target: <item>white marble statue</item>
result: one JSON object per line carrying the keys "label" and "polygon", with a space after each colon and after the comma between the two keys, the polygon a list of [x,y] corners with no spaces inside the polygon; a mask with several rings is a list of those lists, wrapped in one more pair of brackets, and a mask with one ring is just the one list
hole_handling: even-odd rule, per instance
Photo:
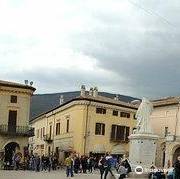
{"label": "white marble statue", "polygon": [[141,103],[136,114],[137,122],[137,128],[136,132],[137,134],[140,133],[152,133],[152,130],[150,122],[150,116],[153,110],[153,105],[148,99],[144,98],[143,98]]}

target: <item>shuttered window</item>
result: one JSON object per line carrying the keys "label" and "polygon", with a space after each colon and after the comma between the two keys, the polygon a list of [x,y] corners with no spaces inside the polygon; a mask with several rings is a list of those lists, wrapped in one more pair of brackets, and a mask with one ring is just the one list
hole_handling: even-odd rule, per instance
{"label": "shuttered window", "polygon": [[95,128],[95,135],[105,135],[105,124],[103,123],[96,123]]}
{"label": "shuttered window", "polygon": [[113,116],[118,116],[118,111],[117,110],[113,110]]}
{"label": "shuttered window", "polygon": [[129,140],[128,138],[130,134],[130,127],[126,127],[126,134],[125,139],[126,141]]}
{"label": "shuttered window", "polygon": [[111,140],[114,141],[128,141],[129,134],[130,132],[130,127],[123,126],[117,125],[112,125],[111,132]]}
{"label": "shuttered window", "polygon": [[60,133],[60,123],[56,123],[56,135],[59,135]]}
{"label": "shuttered window", "polygon": [[68,134],[69,130],[69,118],[67,121],[67,126],[66,131]]}
{"label": "shuttered window", "polygon": [[11,103],[17,103],[17,96],[13,95],[11,95],[11,100],[10,98]]}
{"label": "shuttered window", "polygon": [[99,114],[106,114],[106,109],[104,108],[96,108],[96,113]]}
{"label": "shuttered window", "polygon": [[111,135],[111,139],[115,139],[116,137],[116,125],[112,125]]}
{"label": "shuttered window", "polygon": [[117,126],[117,130],[116,137],[118,140],[124,140],[125,130],[125,126]]}
{"label": "shuttered window", "polygon": [[129,118],[130,118],[130,113],[125,112],[121,112],[120,115],[120,117]]}

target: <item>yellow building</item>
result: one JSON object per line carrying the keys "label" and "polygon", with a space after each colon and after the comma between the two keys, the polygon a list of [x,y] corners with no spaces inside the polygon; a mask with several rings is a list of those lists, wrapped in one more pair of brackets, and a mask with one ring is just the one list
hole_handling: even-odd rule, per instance
{"label": "yellow building", "polygon": [[116,155],[122,155],[128,153],[129,149],[128,142],[128,136],[132,133],[133,129],[136,125],[136,121],[134,117],[137,109],[135,105],[127,103],[120,101],[117,96],[115,99],[99,96],[97,88],[91,89],[87,95],[84,85],[82,87],[80,96],[60,105],[56,108],[40,115],[31,121],[31,125],[35,130],[35,136],[29,139],[30,147],[31,151],[40,155],[44,154],[46,155],[52,152],[58,154],[61,161],[67,153],[71,151],[75,152],[80,155],[101,154],[106,152],[110,152]]}
{"label": "yellow building", "polygon": [[0,156],[4,156],[5,153],[5,160],[11,162],[12,162],[12,156],[13,152],[17,149],[19,149],[22,154],[24,153],[24,147],[26,147],[27,149],[28,143],[28,139],[33,133],[33,131],[28,127],[29,123],[30,102],[30,98],[33,93],[36,90],[32,86],[9,82],[0,80],[0,152]]}

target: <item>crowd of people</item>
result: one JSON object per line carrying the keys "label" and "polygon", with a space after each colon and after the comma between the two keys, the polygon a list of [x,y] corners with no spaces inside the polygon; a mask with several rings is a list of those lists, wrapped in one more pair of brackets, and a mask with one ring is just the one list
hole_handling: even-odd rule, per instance
{"label": "crowd of people", "polygon": [[[89,156],[83,156],[79,157],[78,155],[72,153],[68,155],[63,163],[60,163],[58,159],[57,155],[46,155],[48,156],[42,155],[41,158],[38,154],[33,155],[29,155],[24,158],[22,163],[22,155],[19,153],[17,153],[13,155],[11,162],[7,161],[4,159],[4,169],[7,170],[11,169],[17,170],[21,169],[25,170],[29,170],[38,172],[43,171],[47,171],[56,170],[60,168],[66,169],[66,176],[68,177],[72,177],[81,173],[83,174],[88,173],[90,174],[99,171],[100,175],[100,179],[106,179],[108,175],[108,174],[115,178],[122,179],[126,178],[131,171],[131,167],[129,162],[127,158],[119,158],[111,156],[110,153],[106,153],[105,155],[100,157]],[[180,156],[179,156],[173,166],[173,167],[169,168],[168,172],[166,173],[161,170],[157,170],[154,166],[150,169],[154,169],[149,174],[149,179],[165,179],[167,175],[167,179],[180,179]],[[1,158],[1,162],[2,160],[3,158]]]}
{"label": "crowd of people", "polygon": [[4,167],[2,167],[6,170],[29,170],[38,172],[43,171],[47,171],[56,170],[60,168],[65,168],[66,170],[66,176],[69,177],[73,177],[74,175],[81,174],[85,173],[84,174],[88,173],[90,174],[96,171],[96,173],[99,171],[101,179],[106,179],[109,172],[113,177],[115,173],[119,172],[120,176],[119,178],[122,179],[126,177],[127,173],[131,171],[131,168],[127,159],[125,160],[120,159],[122,158],[112,157],[108,152],[106,155],[99,157],[89,156],[79,156],[75,154],[68,154],[70,155],[64,159],[66,160],[62,163],[59,162],[57,155],[49,155],[45,156],[45,155],[40,156],[36,154],[34,155],[29,155],[25,157],[22,160],[22,155],[20,153],[14,154],[11,161],[4,161]]}
{"label": "crowd of people", "polygon": [[65,159],[66,171],[66,176],[69,177],[73,177],[75,172],[75,174],[82,173],[88,173],[86,172],[92,173],[94,169],[95,171],[97,168],[100,172],[100,178],[102,179],[106,179],[109,173],[112,176],[114,176],[116,172],[117,173],[119,174],[119,179],[122,179],[126,177],[129,172],[131,172],[131,168],[129,163],[127,159],[116,158],[111,156],[108,152],[105,156],[101,156],[101,158],[88,157],[84,156],[80,157],[80,158],[76,156],[70,155]]}
{"label": "crowd of people", "polygon": [[42,155],[41,157],[38,155],[37,154],[33,155],[29,155],[25,157],[24,158],[22,163],[22,154],[20,153],[18,153],[13,155],[12,160],[4,160],[4,167],[2,167],[6,170],[30,170],[39,172],[40,171],[47,171],[56,170],[59,164],[58,159],[56,155],[50,155],[46,156]]}

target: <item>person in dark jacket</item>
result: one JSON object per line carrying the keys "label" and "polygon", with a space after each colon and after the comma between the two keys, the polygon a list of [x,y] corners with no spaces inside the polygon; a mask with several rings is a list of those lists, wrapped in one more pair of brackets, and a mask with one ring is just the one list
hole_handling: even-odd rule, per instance
{"label": "person in dark jacket", "polygon": [[132,172],[132,170],[130,165],[127,159],[124,160],[124,165],[127,170],[127,174],[131,172]]}
{"label": "person in dark jacket", "polygon": [[84,156],[81,158],[81,162],[83,173],[87,173],[87,160],[86,156]]}
{"label": "person in dark jacket", "polygon": [[102,156],[99,161],[98,164],[98,165],[100,172],[101,179],[103,179],[103,173],[104,175],[106,161],[105,157]]}
{"label": "person in dark jacket", "polygon": [[75,157],[74,164],[74,171],[77,175],[80,170],[80,163],[81,165],[80,158],[79,157]]}
{"label": "person in dark jacket", "polygon": [[174,170],[175,174],[174,179],[180,179],[180,155],[179,157],[178,155],[177,160],[174,165]]}

